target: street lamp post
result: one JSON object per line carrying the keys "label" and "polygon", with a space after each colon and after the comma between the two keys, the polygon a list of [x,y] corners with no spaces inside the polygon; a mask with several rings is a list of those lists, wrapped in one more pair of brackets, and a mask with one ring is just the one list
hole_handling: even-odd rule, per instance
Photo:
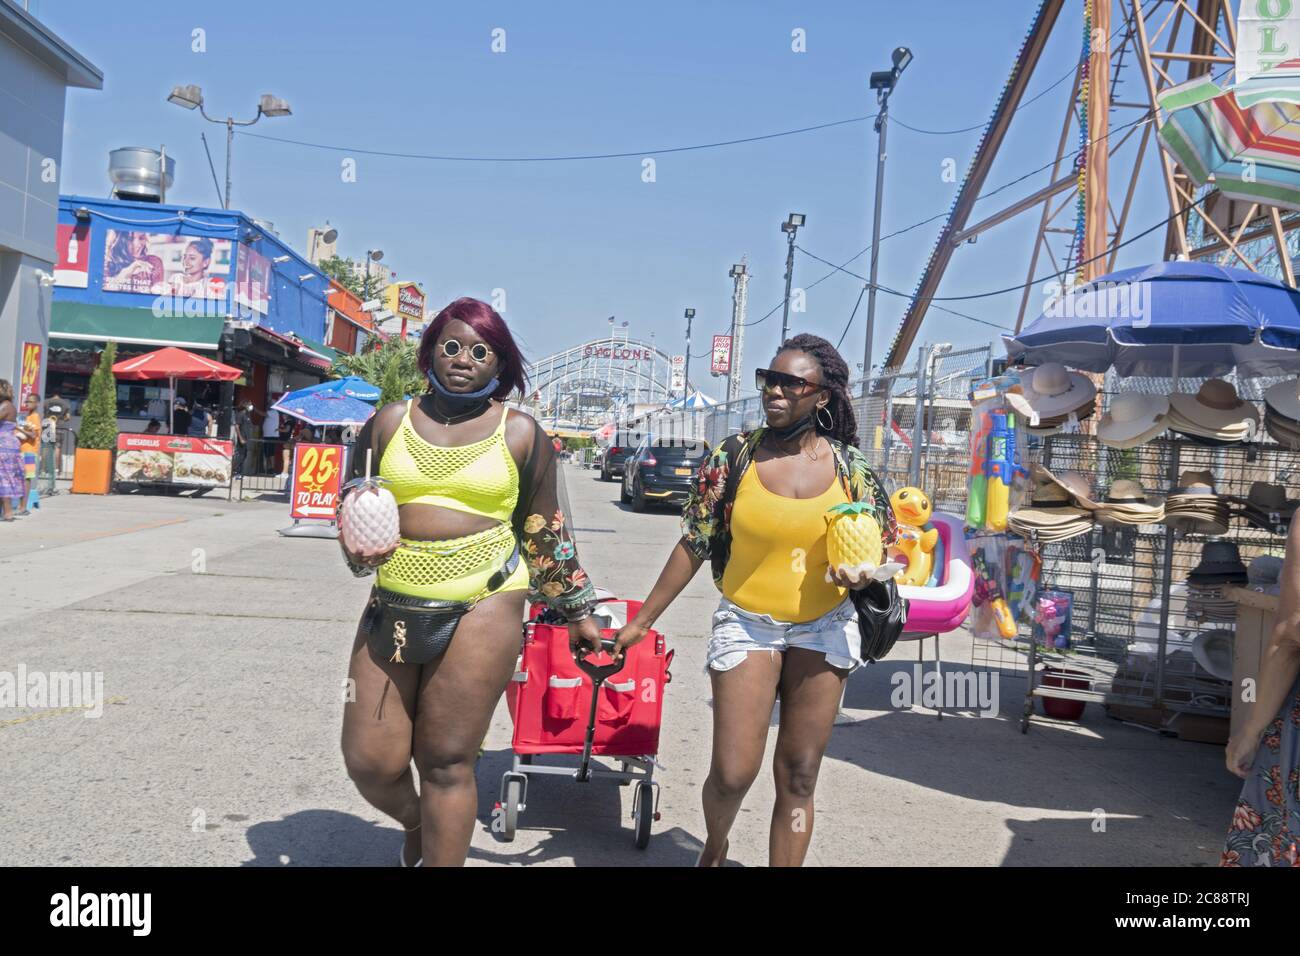
{"label": "street lamp post", "polygon": [[806,218],[803,214],[791,213],[780,229],[788,235],[788,247],[785,278],[785,296],[783,306],[783,317],[780,341],[783,345],[787,337],[792,278],[794,263],[794,251],[797,229],[805,224]]}
{"label": "street lamp post", "polygon": [[872,357],[882,207],[885,165],[887,156],[886,147],[888,105],[889,98],[903,72],[914,57],[907,47],[899,47],[894,50],[892,57],[893,66],[891,70],[874,72],[870,75],[869,88],[876,90],[879,110],[873,126],[878,134],[878,147],[873,224],[873,231],[865,347],[863,365],[863,393],[865,397],[871,379]]}
{"label": "street lamp post", "polygon": [[687,321],[686,344],[685,365],[683,383],[683,396],[690,395],[689,384],[689,367],[691,355],[691,331],[693,319],[696,311],[694,308],[686,308],[684,314]]}
{"label": "street lamp post", "polygon": [[365,292],[364,299],[368,300],[373,298],[371,287],[371,261],[377,262],[382,260],[384,254],[382,250],[377,249],[375,250],[367,250],[366,255],[366,263]]}
{"label": "street lamp post", "polygon": [[275,117],[292,115],[289,104],[284,100],[271,94],[263,94],[260,99],[257,112],[253,119],[246,121],[239,121],[230,116],[223,120],[206,115],[201,88],[193,84],[184,86],[175,86],[168,97],[168,101],[188,110],[198,109],[204,120],[226,126],[227,133],[226,154],[226,178],[224,200],[224,208],[229,209],[232,189],[231,160],[234,126],[252,126],[263,116]]}

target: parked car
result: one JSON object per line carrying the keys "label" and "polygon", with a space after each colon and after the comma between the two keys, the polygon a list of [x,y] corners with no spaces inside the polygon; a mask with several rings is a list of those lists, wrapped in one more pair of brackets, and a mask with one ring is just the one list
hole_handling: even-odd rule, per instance
{"label": "parked car", "polygon": [[648,434],[625,464],[621,500],[630,504],[635,512],[643,512],[650,503],[679,504],[686,500],[694,474],[709,453],[708,443],[700,439],[663,439]]}
{"label": "parked car", "polygon": [[606,447],[601,459],[600,477],[604,482],[624,477],[625,462],[634,452],[644,436],[643,432],[625,429],[620,429],[614,434],[610,445]]}

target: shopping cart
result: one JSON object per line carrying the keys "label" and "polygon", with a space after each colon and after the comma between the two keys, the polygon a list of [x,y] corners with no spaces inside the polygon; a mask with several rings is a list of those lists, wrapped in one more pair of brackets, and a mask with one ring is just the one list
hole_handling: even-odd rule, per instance
{"label": "shopping cart", "polygon": [[[651,629],[643,640],[627,650],[621,663],[609,657],[616,631],[640,611],[641,602],[609,598],[600,602],[594,613],[602,630],[602,652],[595,654],[570,650],[567,627],[550,616],[541,605],[533,607],[530,620],[525,625],[519,665],[507,691],[507,702],[514,726],[512,768],[503,774],[497,811],[505,841],[514,840],[520,815],[526,808],[530,776],[541,774],[566,776],[581,784],[598,777],[636,786],[631,804],[635,844],[639,850],[647,847],[653,821],[658,819],[659,784],[653,778],[658,748],[664,689],[670,681],[673,651],[666,650],[664,636]],[[548,754],[581,754],[578,766],[535,763],[533,757]],[[600,757],[618,761],[619,770],[593,759]]]}

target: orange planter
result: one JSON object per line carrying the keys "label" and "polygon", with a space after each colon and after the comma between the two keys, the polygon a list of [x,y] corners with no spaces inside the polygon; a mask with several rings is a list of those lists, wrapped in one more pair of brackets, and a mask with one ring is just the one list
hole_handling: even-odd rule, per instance
{"label": "orange planter", "polygon": [[107,450],[85,449],[80,448],[75,451],[73,480],[71,490],[75,494],[108,494],[111,487],[113,460],[113,453]]}

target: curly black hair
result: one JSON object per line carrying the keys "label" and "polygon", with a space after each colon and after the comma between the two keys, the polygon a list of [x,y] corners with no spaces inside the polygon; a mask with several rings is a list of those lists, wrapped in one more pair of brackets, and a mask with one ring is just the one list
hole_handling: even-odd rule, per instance
{"label": "curly black hair", "polygon": [[[800,350],[812,356],[818,363],[822,371],[822,376],[829,389],[830,397],[825,412],[820,412],[816,427],[818,432],[843,443],[855,446],[859,446],[857,422],[852,399],[848,392],[849,372],[847,364],[833,345],[823,338],[803,332],[784,341],[777,353],[789,350]],[[833,427],[826,428],[823,420],[829,412]]]}

